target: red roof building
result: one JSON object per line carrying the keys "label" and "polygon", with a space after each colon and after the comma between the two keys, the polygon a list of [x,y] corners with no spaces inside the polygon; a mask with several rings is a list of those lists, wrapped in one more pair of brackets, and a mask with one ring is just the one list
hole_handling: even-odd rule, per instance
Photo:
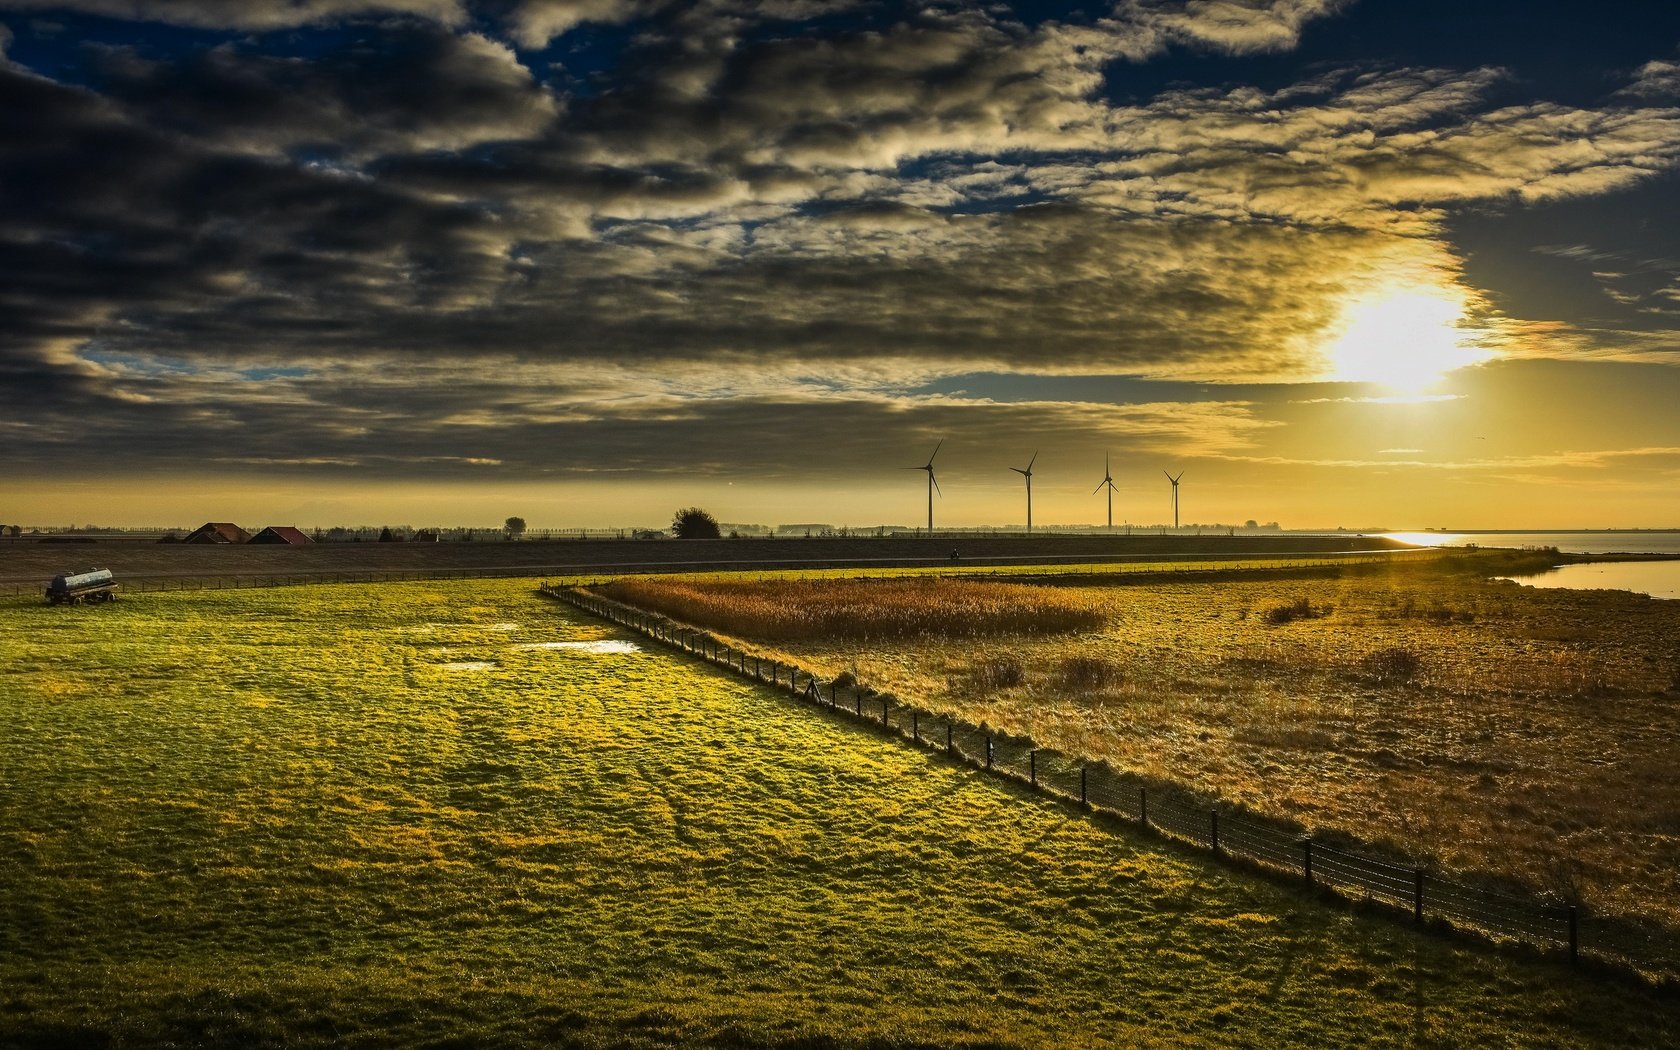
{"label": "red roof building", "polygon": [[288,526],[270,526],[262,530],[248,541],[253,544],[308,544],[313,542],[311,537],[294,527]]}
{"label": "red roof building", "polygon": [[233,523],[210,522],[202,526],[187,537],[181,541],[187,543],[214,544],[231,544],[248,542],[250,534]]}

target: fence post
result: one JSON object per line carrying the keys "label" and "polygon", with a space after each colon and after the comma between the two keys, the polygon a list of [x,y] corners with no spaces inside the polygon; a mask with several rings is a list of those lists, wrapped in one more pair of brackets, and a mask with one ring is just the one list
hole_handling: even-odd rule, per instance
{"label": "fence post", "polygon": [[1210,840],[1211,850],[1216,853],[1220,852],[1219,821],[1219,814],[1217,809],[1210,809]]}
{"label": "fence post", "polygon": [[1082,808],[1088,807],[1087,792],[1087,770],[1085,766],[1081,765],[1080,770],[1080,804]]}
{"label": "fence post", "polygon": [[837,709],[837,696],[838,688],[837,683],[831,681],[830,696],[830,702],[831,710]]}
{"label": "fence post", "polygon": [[1576,905],[1572,904],[1567,907],[1568,942],[1569,960],[1572,965],[1578,961],[1579,935],[1578,909]]}
{"label": "fence post", "polygon": [[862,692],[861,687],[855,690],[855,712],[857,716],[861,718],[863,714],[862,698]]}
{"label": "fence post", "polygon": [[1424,917],[1424,872],[1422,867],[1415,867],[1413,872],[1414,880],[1414,921],[1421,924]]}
{"label": "fence post", "polygon": [[890,728],[889,717],[889,702],[884,696],[882,699],[882,724],[884,728]]}
{"label": "fence post", "polygon": [[1309,835],[1302,838],[1304,878],[1307,886],[1311,887],[1314,883],[1312,864],[1312,841]]}
{"label": "fence post", "polygon": [[1033,749],[1029,751],[1029,776],[1030,784],[1035,790],[1038,786],[1036,771],[1036,758],[1037,750]]}
{"label": "fence post", "polygon": [[993,767],[993,754],[994,750],[991,735],[986,736],[985,759],[985,768],[990,771]]}
{"label": "fence post", "polygon": [[1149,828],[1147,788],[1140,786],[1139,791],[1140,825],[1145,828]]}

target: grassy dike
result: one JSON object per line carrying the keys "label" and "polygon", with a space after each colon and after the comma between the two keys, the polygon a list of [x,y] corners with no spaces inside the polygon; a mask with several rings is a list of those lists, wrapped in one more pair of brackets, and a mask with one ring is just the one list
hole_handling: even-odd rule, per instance
{"label": "grassy dike", "polygon": [[1680,1004],[1618,984],[1429,937],[1322,905],[1155,843],[1106,830],[1062,808],[846,726],[668,653],[646,650],[537,596],[529,581],[473,581],[149,595],[99,609],[0,609],[0,1045],[875,1046],[1258,1045],[1670,1046],[1680,1034]]}

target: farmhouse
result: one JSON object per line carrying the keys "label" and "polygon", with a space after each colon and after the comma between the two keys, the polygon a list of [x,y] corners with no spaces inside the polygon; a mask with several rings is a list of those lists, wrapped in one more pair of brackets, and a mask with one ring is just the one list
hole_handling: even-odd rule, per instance
{"label": "farmhouse", "polygon": [[251,535],[235,524],[222,522],[208,522],[181,541],[185,543],[216,544],[230,544],[247,542]]}
{"label": "farmhouse", "polygon": [[248,543],[257,544],[308,544],[313,542],[311,538],[296,527],[288,526],[268,526],[251,538]]}

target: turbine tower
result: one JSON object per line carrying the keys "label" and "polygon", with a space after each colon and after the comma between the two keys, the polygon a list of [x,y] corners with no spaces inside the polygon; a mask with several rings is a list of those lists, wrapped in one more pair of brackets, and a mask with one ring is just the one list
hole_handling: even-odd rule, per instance
{"label": "turbine tower", "polygon": [[1109,456],[1105,453],[1105,476],[1102,482],[1093,490],[1093,494],[1102,491],[1106,486],[1108,490],[1107,499],[1107,529],[1112,532],[1112,499],[1115,488],[1110,469]]}
{"label": "turbine tower", "polygon": [[1029,535],[1032,531],[1032,498],[1031,491],[1032,467],[1036,459],[1037,452],[1035,451],[1026,468],[1020,468],[1010,467],[1009,469],[1020,474],[1024,477],[1026,485],[1027,507],[1027,531]]}
{"label": "turbine tower", "polygon": [[1184,473],[1181,469],[1180,474],[1176,477],[1167,472],[1163,471],[1171,483],[1174,527],[1175,532],[1179,527],[1179,483]]}
{"label": "turbine tower", "polygon": [[935,492],[939,490],[933,467],[933,461],[942,446],[942,438],[924,466],[908,467],[902,469],[926,470],[928,478],[928,531],[931,536],[933,529],[933,504]]}

